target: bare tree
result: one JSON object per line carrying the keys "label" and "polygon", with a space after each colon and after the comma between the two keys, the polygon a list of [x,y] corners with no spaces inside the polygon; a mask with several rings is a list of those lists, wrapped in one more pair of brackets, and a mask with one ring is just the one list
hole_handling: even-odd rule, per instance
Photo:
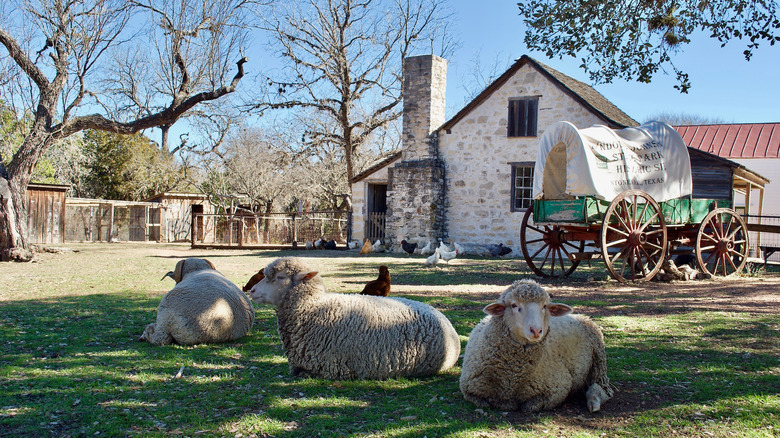
{"label": "bare tree", "polygon": [[272,41],[281,52],[287,75],[268,78],[269,94],[256,108],[263,109],[301,108],[318,112],[329,121],[318,125],[326,129],[307,127],[301,142],[305,147],[317,148],[321,145],[338,145],[343,151],[346,179],[355,175],[355,153],[377,132],[399,118],[401,110],[401,61],[415,50],[434,51],[437,43],[443,41],[438,49],[446,52],[452,49],[452,40],[437,38],[437,33],[446,32],[445,17],[437,0],[305,0],[298,2],[279,2],[263,21],[263,28],[270,32]]}
{"label": "bare tree", "polygon": [[672,112],[666,111],[664,112],[660,112],[647,118],[646,122],[654,120],[662,121],[670,125],[695,125],[718,124],[729,123],[723,119],[716,117],[710,117],[701,115],[682,113],[684,112]]}
{"label": "bare tree", "polygon": [[[91,129],[127,134],[158,126],[169,126],[200,103],[214,100],[233,92],[244,75],[245,58],[241,57],[231,78],[229,64],[235,61],[240,44],[223,46],[216,41],[228,41],[244,32],[241,14],[249,0],[149,0],[128,2],[121,0],[30,0],[12,2],[11,13],[4,13],[0,27],[0,42],[12,60],[16,80],[11,87],[2,90],[4,101],[26,104],[17,110],[17,115],[31,114],[33,120],[21,146],[14,155],[0,184],[0,258],[23,260],[32,257],[28,237],[25,192],[35,165],[47,149],[56,141],[86,129]],[[132,53],[135,65],[144,66],[158,65],[169,74],[162,80],[141,75],[133,85],[139,90],[152,90],[165,84],[167,93],[143,95],[105,87],[115,65],[112,56],[122,50]],[[131,47],[130,42],[140,41],[152,42],[159,50],[145,51],[144,46]],[[133,14],[143,12],[152,15],[141,20],[131,20]]]}

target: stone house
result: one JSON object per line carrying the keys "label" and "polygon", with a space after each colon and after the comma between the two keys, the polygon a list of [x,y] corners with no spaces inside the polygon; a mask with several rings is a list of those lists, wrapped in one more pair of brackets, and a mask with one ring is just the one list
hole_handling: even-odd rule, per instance
{"label": "stone house", "polygon": [[382,207],[386,210],[384,238],[386,244],[397,246],[401,240],[418,241],[444,239],[457,242],[467,247],[501,243],[519,250],[519,235],[523,215],[531,199],[534,166],[539,137],[549,125],[565,119],[580,128],[597,124],[620,128],[639,124],[592,88],[527,56],[522,57],[452,118],[445,121],[446,60],[432,55],[404,59],[404,83],[403,134],[401,151],[350,180],[352,189],[353,239],[362,240],[366,235],[368,217]]}

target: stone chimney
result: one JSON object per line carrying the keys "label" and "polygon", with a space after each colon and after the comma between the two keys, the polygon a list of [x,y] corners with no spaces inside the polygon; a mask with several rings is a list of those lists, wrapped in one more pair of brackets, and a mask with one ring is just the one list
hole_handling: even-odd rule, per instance
{"label": "stone chimney", "polygon": [[432,54],[407,58],[403,62],[403,141],[403,148],[402,157],[404,161],[409,161],[433,158],[438,158],[435,142],[431,141],[430,134],[445,122],[445,102],[447,61]]}
{"label": "stone chimney", "polygon": [[445,123],[446,60],[433,55],[424,55],[404,59],[402,161],[388,169],[387,211],[385,241],[392,247],[398,247],[401,240],[420,241],[429,240],[436,244],[438,238],[446,238],[446,213],[445,208],[446,196],[445,166],[439,155],[438,140],[434,130]]}

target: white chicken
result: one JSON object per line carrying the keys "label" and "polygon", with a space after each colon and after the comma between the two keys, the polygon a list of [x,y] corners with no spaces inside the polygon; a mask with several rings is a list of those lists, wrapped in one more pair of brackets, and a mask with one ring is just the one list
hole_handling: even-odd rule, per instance
{"label": "white chicken", "polygon": [[349,249],[356,249],[361,246],[360,245],[359,241],[356,240],[350,241],[348,245]]}
{"label": "white chicken", "polygon": [[437,247],[437,251],[439,251],[439,254],[441,258],[442,259],[446,262],[449,263],[449,261],[457,257],[457,253],[455,250],[449,251],[444,251]]}
{"label": "white chicken", "polygon": [[440,241],[440,244],[438,248],[441,251],[451,251],[451,249],[443,242],[445,241]]}
{"label": "white chicken", "polygon": [[385,247],[382,244],[380,239],[378,239],[372,246],[372,252],[377,253],[383,252],[385,251]]}
{"label": "white chicken", "polygon": [[433,255],[432,255],[425,260],[424,264],[426,266],[434,266],[440,261],[440,257],[439,248],[435,249]]}
{"label": "white chicken", "polygon": [[305,248],[308,250],[310,250],[314,248],[314,246],[312,242],[307,240],[305,243]]}
{"label": "white chicken", "polygon": [[426,245],[423,247],[419,249],[419,254],[423,256],[426,256],[432,253],[431,244],[431,243],[429,240]]}
{"label": "white chicken", "polygon": [[465,248],[464,248],[456,242],[454,242],[453,245],[457,255],[464,255],[465,253]]}
{"label": "white chicken", "polygon": [[314,242],[314,247],[317,249],[322,249],[324,243],[324,239],[321,237]]}

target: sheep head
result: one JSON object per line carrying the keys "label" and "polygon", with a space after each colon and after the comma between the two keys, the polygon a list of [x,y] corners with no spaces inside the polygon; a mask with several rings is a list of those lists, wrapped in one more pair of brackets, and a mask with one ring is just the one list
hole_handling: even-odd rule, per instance
{"label": "sheep head", "polygon": [[243,288],[242,287],[243,292],[247,292],[251,290],[251,288],[264,278],[265,278],[264,269],[260,269],[257,273],[252,276]]}
{"label": "sheep head", "polygon": [[520,344],[537,343],[542,341],[548,333],[550,316],[556,317],[565,315],[571,312],[572,308],[565,304],[551,302],[549,294],[534,281],[525,279],[516,281],[500,295],[498,301],[485,307],[484,312],[495,317],[501,317],[508,328],[511,338]]}
{"label": "sheep head", "polygon": [[318,275],[318,272],[310,270],[301,259],[293,257],[283,257],[272,262],[267,266],[263,270],[265,274],[264,278],[252,287],[250,291],[250,296],[255,303],[268,304],[278,306],[287,292],[297,285],[309,281]]}
{"label": "sheep head", "polygon": [[182,281],[187,274],[198,271],[208,269],[215,270],[214,266],[208,259],[188,258],[187,259],[181,260],[176,264],[174,271],[170,271],[164,275],[162,279],[169,277],[173,279],[177,284]]}

